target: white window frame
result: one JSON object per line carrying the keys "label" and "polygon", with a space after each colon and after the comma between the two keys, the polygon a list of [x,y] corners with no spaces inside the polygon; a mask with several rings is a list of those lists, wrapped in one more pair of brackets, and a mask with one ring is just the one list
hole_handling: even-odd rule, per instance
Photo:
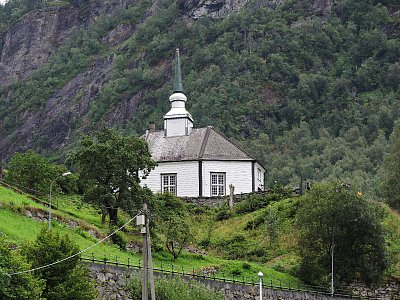
{"label": "white window frame", "polygon": [[[225,196],[226,194],[226,173],[220,172],[211,172],[210,175],[210,195],[213,196]],[[213,183],[213,177],[216,178],[216,182]],[[221,179],[222,177],[222,183],[220,179]]]}
{"label": "white window frame", "polygon": [[170,173],[166,174],[161,174],[161,189],[162,193],[164,193],[168,192],[172,194],[177,195],[177,174],[175,173]]}
{"label": "white window frame", "polygon": [[262,172],[260,168],[257,168],[257,177],[258,181],[260,181],[261,183],[262,177]]}

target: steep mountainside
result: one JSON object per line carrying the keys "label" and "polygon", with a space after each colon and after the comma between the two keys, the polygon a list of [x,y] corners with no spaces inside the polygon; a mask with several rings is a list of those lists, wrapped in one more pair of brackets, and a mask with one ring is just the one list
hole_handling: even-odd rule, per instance
{"label": "steep mountainside", "polygon": [[[32,148],[59,158],[76,143],[80,134],[96,129],[104,122],[128,133],[142,134],[151,121],[162,127],[162,115],[168,110],[174,48],[181,47],[183,63],[184,85],[188,99],[188,108],[194,117],[196,126],[213,125],[230,137],[236,139],[261,159],[268,169],[268,186],[276,182],[295,185],[302,181],[338,178],[352,181],[366,191],[379,196],[380,168],[393,123],[400,115],[399,85],[400,81],[400,23],[399,4],[397,0],[311,0],[307,1],[287,0],[138,0],[126,1],[114,0],[92,1],[55,2],[49,7],[34,9],[18,19],[0,25],[4,32],[0,39],[0,156],[7,159],[15,152]],[[7,13],[6,7],[0,9],[0,16]]]}

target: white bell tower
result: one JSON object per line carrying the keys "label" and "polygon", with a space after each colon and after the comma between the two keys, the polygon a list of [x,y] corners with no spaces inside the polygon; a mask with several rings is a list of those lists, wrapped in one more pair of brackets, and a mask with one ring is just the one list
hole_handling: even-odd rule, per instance
{"label": "white bell tower", "polygon": [[164,129],[165,137],[182,136],[189,135],[193,127],[193,119],[190,113],[186,110],[185,106],[187,98],[183,93],[183,88],[182,81],[180,64],[179,49],[176,49],[175,68],[175,77],[174,90],[173,94],[168,98],[171,103],[171,109],[164,117]]}

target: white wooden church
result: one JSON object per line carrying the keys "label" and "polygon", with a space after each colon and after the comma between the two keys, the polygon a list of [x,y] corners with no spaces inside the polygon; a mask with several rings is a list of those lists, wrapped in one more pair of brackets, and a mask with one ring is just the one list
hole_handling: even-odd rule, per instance
{"label": "white wooden church", "polygon": [[233,184],[235,194],[252,192],[264,189],[264,178],[265,170],[256,159],[231,141],[211,126],[200,128],[194,128],[192,115],[185,108],[187,97],[183,94],[183,89],[180,66],[179,50],[177,49],[175,61],[175,77],[174,92],[170,97],[171,109],[164,117],[164,130],[155,131],[155,125],[150,125],[144,137],[148,143],[150,152],[154,160],[158,161],[158,165],[141,183],[155,192],[169,192],[181,197],[199,197],[222,196],[229,194],[229,186]]}

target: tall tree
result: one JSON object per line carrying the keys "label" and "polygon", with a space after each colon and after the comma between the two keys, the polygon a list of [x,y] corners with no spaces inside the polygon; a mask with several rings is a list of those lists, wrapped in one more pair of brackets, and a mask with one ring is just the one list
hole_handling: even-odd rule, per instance
{"label": "tall tree", "polygon": [[190,230],[187,206],[184,201],[172,194],[168,193],[164,193],[162,194],[157,194],[152,205],[155,212],[155,217],[157,226],[156,229],[157,233],[163,237],[160,237],[164,240],[167,250],[173,255],[174,259],[177,259],[183,249],[189,242],[192,236]]}
{"label": "tall tree", "polygon": [[152,160],[146,143],[143,139],[130,136],[123,136],[111,129],[106,128],[95,133],[93,137],[84,137],[81,143],[82,147],[75,152],[71,157],[71,161],[77,168],[79,172],[79,177],[84,186],[85,195],[84,199],[89,202],[102,206],[102,220],[104,224],[107,213],[110,215],[110,222],[117,226],[117,217],[118,207],[126,209],[139,208],[141,196],[144,192],[140,185],[140,177],[148,175],[151,170],[156,166],[156,162]]}
{"label": "tall tree", "polygon": [[393,131],[390,137],[390,145],[389,152],[385,159],[384,169],[386,170],[385,174],[386,174],[384,182],[384,193],[386,197],[388,204],[396,209],[400,209],[400,119],[395,124]]}
{"label": "tall tree", "polygon": [[[94,285],[89,276],[89,271],[79,263],[79,257],[76,256],[62,263],[34,272],[38,277],[45,280],[46,284],[43,293],[44,299],[61,299],[90,300],[95,299],[97,294]],[[66,236],[61,236],[53,231],[49,231],[44,227],[34,243],[25,250],[27,256],[32,263],[32,267],[39,267],[66,258],[79,252],[79,247]]]}
{"label": "tall tree", "polygon": [[300,274],[303,279],[308,282],[323,283],[330,280],[332,249],[334,252],[334,274],[335,282],[343,283],[359,279],[369,284],[380,281],[386,266],[384,246],[384,236],[380,221],[378,206],[365,200],[353,189],[338,183],[325,183],[315,185],[312,190],[305,195],[298,212],[297,223],[299,230],[299,247],[301,259]]}

